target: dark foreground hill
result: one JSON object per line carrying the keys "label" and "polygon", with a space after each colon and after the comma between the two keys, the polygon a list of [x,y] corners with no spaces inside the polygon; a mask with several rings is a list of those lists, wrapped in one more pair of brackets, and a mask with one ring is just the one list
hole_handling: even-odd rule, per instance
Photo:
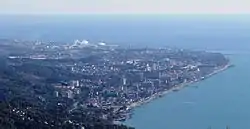
{"label": "dark foreground hill", "polygon": [[[87,114],[81,114],[75,113],[75,116],[68,114],[67,109],[68,108],[67,104],[71,104],[71,100],[62,100],[54,99],[53,96],[54,90],[52,86],[47,86],[43,77],[38,76],[34,73],[41,70],[34,66],[32,66],[33,71],[28,72],[24,70],[16,69],[17,67],[9,64],[8,59],[4,58],[0,58],[0,110],[0,129],[59,129],[80,129],[83,127],[86,129],[128,129],[128,127],[121,125],[115,125],[108,121],[99,118],[94,115],[87,115],[89,110],[83,111]],[[60,102],[65,105],[58,104]],[[38,70],[36,71],[34,69]]]}

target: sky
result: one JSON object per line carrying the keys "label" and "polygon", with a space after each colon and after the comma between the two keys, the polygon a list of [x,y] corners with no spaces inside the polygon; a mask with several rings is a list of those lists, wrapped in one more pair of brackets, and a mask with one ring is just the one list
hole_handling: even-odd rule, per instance
{"label": "sky", "polygon": [[150,13],[155,14],[177,14],[196,13],[201,14],[205,13],[214,14],[250,14],[250,0],[0,0],[0,14],[73,14],[102,14],[102,13],[106,14],[133,13],[146,14]]}

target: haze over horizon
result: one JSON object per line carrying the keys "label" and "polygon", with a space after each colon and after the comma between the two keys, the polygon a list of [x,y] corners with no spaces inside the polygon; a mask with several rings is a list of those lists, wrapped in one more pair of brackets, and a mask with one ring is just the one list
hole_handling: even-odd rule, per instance
{"label": "haze over horizon", "polygon": [[155,1],[150,0],[146,1],[142,0],[124,0],[120,1],[114,0],[104,0],[100,1],[94,0],[70,0],[72,1],[66,0],[2,0],[0,3],[0,14],[128,14],[126,13],[133,14],[137,13],[142,14],[250,14],[250,2],[245,0],[219,0],[221,1],[213,0],[153,0]]}
{"label": "haze over horizon", "polygon": [[[201,1],[195,0],[177,0],[173,1],[169,0],[157,0],[153,1],[131,0],[124,1],[104,0],[97,2],[97,0],[50,0],[2,0],[0,3],[0,26],[4,33],[0,33],[0,37],[30,40],[43,40],[48,41],[50,40],[64,42],[71,42],[75,39],[86,39],[92,41],[103,41],[113,43],[125,44],[146,45],[157,46],[168,45],[196,49],[208,49],[212,50],[216,49],[250,50],[248,43],[249,39],[248,33],[250,29],[250,8],[248,8],[250,2],[243,0],[222,0],[218,1],[214,0],[205,0]],[[44,17],[36,16],[37,14],[53,15]],[[128,14],[126,17],[120,14]],[[35,15],[33,18],[30,14]],[[98,14],[106,14],[101,16]],[[78,14],[82,15],[80,18]],[[66,13],[67,17],[64,17]]]}

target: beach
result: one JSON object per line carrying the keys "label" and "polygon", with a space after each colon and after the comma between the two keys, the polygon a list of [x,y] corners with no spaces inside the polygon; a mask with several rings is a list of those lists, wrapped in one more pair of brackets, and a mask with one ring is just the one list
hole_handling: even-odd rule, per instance
{"label": "beach", "polygon": [[134,109],[132,108],[138,107],[144,104],[151,102],[153,100],[165,95],[174,91],[178,91],[190,85],[203,80],[208,78],[214,75],[224,71],[231,67],[232,65],[230,64],[228,64],[220,68],[216,68],[214,71],[207,75],[195,81],[193,81],[182,83],[173,87],[170,89],[162,91],[152,95],[152,96],[146,99],[143,99],[137,102],[131,103],[131,104],[127,106],[130,109]]}
{"label": "beach", "polygon": [[134,127],[137,129],[182,129],[186,128],[191,129],[202,129],[210,127],[217,129],[224,128],[228,125],[229,126],[236,129],[239,128],[246,129],[250,128],[250,125],[248,121],[250,117],[249,112],[250,104],[248,103],[250,94],[249,93],[250,76],[249,67],[250,62],[249,58],[249,54],[237,54],[230,56],[231,65],[225,66],[225,68],[221,67],[218,69],[214,69],[217,71],[209,72],[212,74],[206,74],[208,78],[203,81],[201,80],[197,83],[188,86],[175,93],[173,92],[140,107],[133,108],[133,113],[131,118],[126,120],[124,124]]}

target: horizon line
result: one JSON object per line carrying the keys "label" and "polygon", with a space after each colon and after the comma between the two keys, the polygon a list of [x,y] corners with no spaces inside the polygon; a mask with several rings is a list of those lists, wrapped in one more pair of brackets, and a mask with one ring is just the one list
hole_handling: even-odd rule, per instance
{"label": "horizon line", "polygon": [[0,15],[226,15],[224,16],[233,15],[250,15],[250,13],[1,13],[0,11]]}

